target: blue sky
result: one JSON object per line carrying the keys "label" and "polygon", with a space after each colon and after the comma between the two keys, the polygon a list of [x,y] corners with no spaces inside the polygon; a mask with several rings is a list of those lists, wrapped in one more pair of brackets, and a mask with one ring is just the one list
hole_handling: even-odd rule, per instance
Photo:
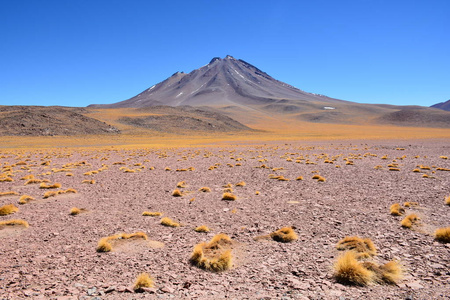
{"label": "blue sky", "polygon": [[50,105],[83,106],[94,103],[112,103],[127,99],[179,71],[189,72],[208,63],[213,57],[231,55],[253,64],[273,77],[306,91],[355,102],[423,105],[427,106],[450,99],[450,0],[398,1],[371,0],[263,1],[186,1],[127,1],[109,0],[105,1],[67,0],[46,1],[0,0],[0,105]]}

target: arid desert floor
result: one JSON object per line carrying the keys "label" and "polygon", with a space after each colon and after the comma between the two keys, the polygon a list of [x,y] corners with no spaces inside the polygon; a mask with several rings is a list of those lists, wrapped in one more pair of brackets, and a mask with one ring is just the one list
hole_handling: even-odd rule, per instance
{"label": "arid desert floor", "polygon": [[[450,144],[448,139],[399,141],[379,140],[275,142],[258,145],[228,145],[182,148],[130,148],[122,147],[84,148],[55,148],[39,150],[0,150],[0,193],[15,192],[11,195],[0,196],[0,207],[13,203],[19,210],[12,214],[0,216],[0,222],[15,219],[25,220],[30,226],[0,226],[0,299],[247,299],[448,299],[450,292],[450,245],[436,241],[433,235],[436,229],[450,226],[450,206],[444,203],[450,192]],[[395,284],[370,284],[366,287],[339,284],[334,276],[333,265],[340,254],[335,245],[347,235],[371,239],[378,250],[372,260],[380,265],[392,260],[400,262],[404,277]],[[195,245],[209,240],[218,233],[226,233],[232,240],[232,268],[222,272],[206,271],[191,264],[189,260]],[[110,252],[96,252],[97,245],[102,238],[117,234],[144,232],[149,238],[115,239]],[[281,243],[269,238],[255,239],[287,226],[293,226],[299,238],[291,243]],[[139,273],[147,273],[154,278],[155,287],[139,293],[134,292],[133,285]],[[404,217],[413,212],[421,219],[411,228],[403,228],[400,223]],[[49,185],[60,183],[60,188],[41,189],[39,183],[25,185],[29,174]],[[406,210],[403,216],[390,215],[390,205],[398,203]],[[169,227],[159,224],[164,216],[180,223],[181,227]],[[212,231],[203,234],[193,230],[200,225],[207,225]],[[237,200],[221,200],[226,188]],[[85,210],[76,216],[68,214],[73,206]],[[44,199],[44,194],[50,191],[63,191],[76,190],[54,195]],[[23,194],[35,198],[24,204],[18,204]],[[142,216],[144,211],[161,212],[162,216]],[[181,192],[180,198],[171,195],[176,188]],[[320,175],[325,181],[313,180],[313,175]],[[199,191],[203,187],[208,187],[210,192]],[[411,207],[404,207],[404,202],[411,202]]]}

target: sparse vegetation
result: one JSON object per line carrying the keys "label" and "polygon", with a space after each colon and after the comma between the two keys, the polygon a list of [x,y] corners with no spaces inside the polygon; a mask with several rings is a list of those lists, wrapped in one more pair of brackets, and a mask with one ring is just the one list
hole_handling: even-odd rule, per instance
{"label": "sparse vegetation", "polygon": [[390,214],[396,216],[400,216],[404,214],[405,212],[404,207],[403,209],[399,203],[395,203],[391,205],[390,210]]}
{"label": "sparse vegetation", "polygon": [[235,195],[229,192],[225,192],[224,194],[223,192],[222,199],[223,200],[234,201],[238,198]]}
{"label": "sparse vegetation", "polygon": [[155,212],[145,211],[141,214],[144,216],[153,216],[151,217],[158,216],[162,216],[162,213],[160,212]]}
{"label": "sparse vegetation", "polygon": [[19,211],[19,208],[12,204],[8,204],[1,207],[0,208],[0,216],[4,216],[7,215],[12,214]]}
{"label": "sparse vegetation", "polygon": [[336,246],[337,250],[345,251],[349,250],[355,252],[358,258],[366,258],[374,256],[377,254],[376,248],[372,241],[368,238],[360,238],[356,236],[350,237],[348,236],[338,242]]}
{"label": "sparse vegetation", "polygon": [[358,261],[354,252],[350,251],[345,251],[342,255],[338,257],[337,262],[333,265],[334,271],[334,276],[339,283],[350,285],[354,285],[365,286],[373,282],[374,278],[374,273],[365,268],[362,263]]}
{"label": "sparse vegetation", "polygon": [[447,228],[440,228],[435,231],[435,239],[440,242],[445,243],[450,243],[450,227],[445,227]]}
{"label": "sparse vegetation", "polygon": [[231,250],[232,243],[231,238],[224,234],[219,234],[214,236],[209,243],[205,242],[196,245],[191,256],[190,261],[192,264],[200,268],[210,271],[218,272],[227,270],[232,267],[232,248]]}
{"label": "sparse vegetation", "polygon": [[272,239],[278,242],[289,243],[287,242],[292,242],[298,239],[298,237],[296,233],[295,232],[293,227],[284,227],[272,233],[271,232],[270,236]]}
{"label": "sparse vegetation", "polygon": [[179,189],[175,189],[172,193],[172,196],[177,197],[181,197],[183,194]]}
{"label": "sparse vegetation", "polygon": [[210,231],[210,230],[206,225],[202,225],[197,227],[194,229],[196,232],[203,232],[205,233]]}
{"label": "sparse vegetation", "polygon": [[169,227],[178,227],[182,226],[178,223],[167,217],[163,218],[162,218],[160,222],[163,225]]}
{"label": "sparse vegetation", "polygon": [[28,195],[22,195],[19,199],[18,203],[22,205],[27,203],[33,200],[34,200],[36,199]]}
{"label": "sparse vegetation", "polygon": [[204,192],[211,192],[211,189],[208,187],[203,187],[199,189],[199,191]]}
{"label": "sparse vegetation", "polygon": [[19,219],[11,219],[13,220],[0,221],[0,229],[1,229],[6,226],[21,226],[27,228],[29,227],[29,225],[27,221]]}
{"label": "sparse vegetation", "polygon": [[61,188],[61,184],[60,183],[56,183],[48,185],[44,182],[40,184],[39,188],[42,189],[54,189]]}
{"label": "sparse vegetation", "polygon": [[413,225],[416,225],[420,218],[415,214],[411,214],[407,216],[401,221],[401,226],[405,228],[412,228]]}
{"label": "sparse vegetation", "polygon": [[3,196],[15,196],[20,194],[18,193],[13,191],[9,191],[7,192],[2,192],[0,193],[0,197]]}
{"label": "sparse vegetation", "polygon": [[148,273],[141,273],[137,278],[133,288],[135,292],[141,292],[143,288],[150,288],[155,286],[154,283],[154,279],[151,277],[150,277]]}

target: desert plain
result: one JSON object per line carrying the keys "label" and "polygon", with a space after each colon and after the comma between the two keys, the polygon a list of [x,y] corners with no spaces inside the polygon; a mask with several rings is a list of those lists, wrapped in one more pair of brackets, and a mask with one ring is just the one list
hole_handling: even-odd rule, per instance
{"label": "desert plain", "polygon": [[[435,229],[449,227],[450,206],[444,203],[450,195],[450,145],[447,130],[442,129],[433,137],[424,132],[417,139],[404,134],[402,139],[394,139],[389,135],[363,137],[363,130],[355,137],[338,135],[277,139],[258,135],[230,136],[226,139],[175,137],[138,138],[129,136],[126,141],[117,138],[57,137],[36,138],[30,137],[2,138],[3,146],[0,150],[1,175],[0,190],[0,207],[13,204],[19,211],[0,217],[0,221],[25,220],[30,226],[0,226],[0,299],[352,299],[447,299],[450,294],[450,244],[437,241],[434,235]],[[371,239],[377,252],[369,261],[381,265],[390,261],[398,262],[402,274],[395,283],[373,283],[363,286],[342,283],[336,279],[334,265],[341,253],[335,246],[342,238],[355,236]],[[195,245],[208,241],[222,232],[231,238],[231,268],[221,272],[207,271],[189,261]],[[97,247],[102,238],[123,233],[129,234],[143,232],[147,238],[118,238],[111,241],[112,249],[108,252],[98,252]],[[282,227],[292,227],[299,238],[286,244],[266,237]],[[155,286],[135,291],[133,287],[140,273],[149,273]],[[401,226],[402,218],[412,213],[420,217],[410,229]],[[405,210],[402,216],[390,215],[390,206],[397,202]],[[31,176],[49,186],[58,183],[55,188],[41,189],[39,183],[25,184]],[[161,221],[165,216],[178,223],[179,227],[162,226]],[[210,232],[195,232],[195,228],[202,225],[209,227]],[[233,193],[235,200],[222,200],[224,192]],[[144,216],[143,212],[160,212],[162,216]],[[23,195],[32,196],[33,200],[18,202]],[[73,207],[81,209],[81,214],[70,215]],[[175,189],[181,193],[178,197],[173,196]],[[49,191],[57,192],[44,199]]]}

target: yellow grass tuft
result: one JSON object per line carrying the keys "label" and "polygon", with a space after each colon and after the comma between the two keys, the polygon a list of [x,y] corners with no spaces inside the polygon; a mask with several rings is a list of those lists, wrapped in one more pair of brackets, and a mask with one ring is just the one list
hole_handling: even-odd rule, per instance
{"label": "yellow grass tuft", "polygon": [[410,228],[418,222],[420,218],[415,214],[411,214],[407,216],[401,221],[401,226],[405,228]]}
{"label": "yellow grass tuft", "polygon": [[138,232],[130,234],[124,233],[117,234],[110,236],[102,238],[100,240],[98,243],[96,250],[98,252],[108,252],[112,251],[112,246],[110,242],[114,240],[123,239],[138,239],[143,238],[141,239],[147,240],[148,239],[147,235],[143,232]]}
{"label": "yellow grass tuft", "polygon": [[178,182],[177,185],[178,188],[185,188],[186,186],[186,182],[184,181],[180,181],[182,182]]}
{"label": "yellow grass tuft", "polygon": [[43,195],[44,200],[45,199],[52,197],[53,197],[59,194],[57,191],[49,191],[47,192]]}
{"label": "yellow grass tuft", "polygon": [[96,250],[98,252],[108,252],[112,251],[112,246],[109,242],[109,237],[105,237],[107,238],[102,238],[98,243]]}
{"label": "yellow grass tuft", "polygon": [[47,182],[49,182],[49,180],[42,180],[34,178],[35,179],[30,179],[27,181],[26,181],[24,185],[35,184]]}
{"label": "yellow grass tuft", "polygon": [[36,199],[28,195],[22,195],[19,199],[18,203],[22,205],[27,203],[33,200],[34,200]]}
{"label": "yellow grass tuft", "polygon": [[389,171],[400,171],[400,169],[399,168],[391,167],[390,166]]}
{"label": "yellow grass tuft", "polygon": [[318,182],[325,182],[326,180],[324,177],[320,176],[319,175]]}
{"label": "yellow grass tuft", "polygon": [[450,205],[450,196],[449,196],[445,198],[445,203],[446,205]]}
{"label": "yellow grass tuft", "polygon": [[96,181],[94,180],[84,180],[83,179],[82,184],[95,184]]}
{"label": "yellow grass tuft", "polygon": [[450,243],[450,227],[445,227],[447,228],[440,228],[435,231],[435,239],[438,241],[445,243]]}
{"label": "yellow grass tuft", "polygon": [[222,200],[225,200],[234,201],[238,198],[233,194],[228,192],[224,192],[226,193],[223,193],[222,198]]}
{"label": "yellow grass tuft", "polygon": [[0,208],[0,216],[3,216],[11,214],[19,211],[19,210],[16,206],[12,204],[7,204],[9,205],[5,205],[1,207]]}
{"label": "yellow grass tuft", "polygon": [[15,180],[10,177],[6,177],[4,178],[0,178],[0,182],[12,182]]}
{"label": "yellow grass tuft", "polygon": [[208,244],[207,242],[201,243],[196,245],[191,256],[190,261],[192,264],[200,268],[210,271],[218,272],[227,270],[232,267],[232,251],[231,247],[232,243],[231,238],[224,234],[217,234]]}
{"label": "yellow grass tuft", "polygon": [[295,179],[299,181],[302,180],[303,180],[303,176],[300,176]]}
{"label": "yellow grass tuft", "polygon": [[73,173],[67,173],[64,175],[70,177],[74,176]]}
{"label": "yellow grass tuft", "polygon": [[404,214],[405,212],[404,208],[401,207],[399,203],[395,203],[390,206],[390,214],[396,216],[400,216]]}
{"label": "yellow grass tuft", "polygon": [[61,188],[61,184],[60,183],[56,183],[48,185],[44,182],[42,182],[39,187],[41,189],[50,189]]}
{"label": "yellow grass tuft", "polygon": [[72,207],[70,210],[69,214],[72,215],[77,215],[81,213],[86,212],[86,209],[82,208],[81,209],[76,207]]}
{"label": "yellow grass tuft", "polygon": [[295,232],[293,227],[284,227],[272,233],[271,232],[270,236],[272,239],[278,242],[289,243],[287,242],[292,242],[298,239],[298,237],[296,233]]}
{"label": "yellow grass tuft", "polygon": [[260,192],[259,191],[255,191],[255,195],[260,195]]}
{"label": "yellow grass tuft", "polygon": [[71,188],[68,189],[62,192],[58,192],[61,194],[66,193],[64,194],[73,193],[77,193],[77,191],[75,189]]}
{"label": "yellow grass tuft", "polygon": [[420,169],[416,169],[418,168],[412,170],[414,171],[411,172],[420,173],[421,172]]}
{"label": "yellow grass tuft", "polygon": [[205,225],[201,225],[203,226],[199,226],[194,229],[194,231],[199,232],[203,232],[205,233],[210,231],[210,229]]}
{"label": "yellow grass tuft", "polygon": [[404,206],[407,207],[415,207],[419,205],[418,202],[404,202]]}
{"label": "yellow grass tuft", "polygon": [[11,219],[13,220],[0,221],[0,229],[5,226],[22,226],[26,228],[30,227],[29,226],[28,222],[24,221],[26,220],[16,219]]}
{"label": "yellow grass tuft", "polygon": [[211,189],[208,187],[203,187],[199,189],[199,191],[204,192],[211,192]]}
{"label": "yellow grass tuft", "polygon": [[319,179],[321,176],[317,174],[316,174],[311,178],[314,179]]}
{"label": "yellow grass tuft", "polygon": [[182,192],[180,190],[176,189],[172,192],[172,196],[176,197],[180,197],[182,196]]}
{"label": "yellow grass tuft", "polygon": [[403,276],[403,271],[401,265],[396,261],[390,261],[380,267],[381,271],[381,276],[380,276],[382,281],[389,284],[395,284],[399,282],[399,281]]}
{"label": "yellow grass tuft", "polygon": [[34,179],[34,175],[32,174],[28,174],[30,175],[25,176],[19,179],[22,180],[27,180]]}
{"label": "yellow grass tuft", "polygon": [[162,213],[160,212],[153,212],[145,211],[141,214],[144,216],[153,216],[151,217],[158,216],[162,216]]}
{"label": "yellow grass tuft", "polygon": [[246,183],[243,181],[236,183],[235,186],[240,186],[241,187],[246,186]]}
{"label": "yellow grass tuft", "polygon": [[449,158],[446,156],[440,156],[439,158],[447,160]]}
{"label": "yellow grass tuft", "polygon": [[20,194],[18,193],[13,191],[9,191],[7,192],[2,192],[0,193],[0,197],[3,196],[15,196]]}
{"label": "yellow grass tuft", "polygon": [[165,226],[172,227],[178,227],[182,226],[178,223],[167,217],[161,219],[161,224]]}
{"label": "yellow grass tuft", "polygon": [[373,282],[375,275],[374,273],[364,267],[362,263],[357,260],[356,255],[353,251],[347,251],[340,256],[339,256],[336,262],[333,267],[334,271],[334,276],[338,282],[343,284],[365,286]]}
{"label": "yellow grass tuft", "polygon": [[135,283],[133,287],[134,291],[139,292],[141,292],[143,288],[150,288],[155,286],[154,283],[154,279],[151,277],[150,277],[148,273],[141,273],[137,278]]}
{"label": "yellow grass tuft", "polygon": [[348,236],[338,242],[336,246],[337,250],[345,250],[345,251],[349,250],[355,252],[357,258],[366,258],[377,255],[376,247],[370,239],[366,238],[363,239],[356,236],[350,237]]}

